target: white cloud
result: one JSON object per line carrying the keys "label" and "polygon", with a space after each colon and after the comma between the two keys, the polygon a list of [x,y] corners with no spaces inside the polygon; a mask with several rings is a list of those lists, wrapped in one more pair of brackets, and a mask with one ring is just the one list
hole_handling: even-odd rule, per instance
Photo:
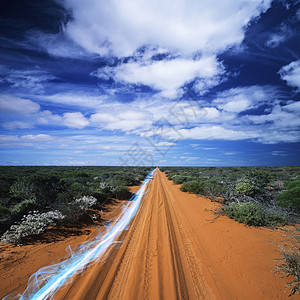
{"label": "white cloud", "polygon": [[31,70],[13,70],[7,73],[5,77],[1,80],[8,83],[14,88],[23,88],[30,89],[32,93],[33,92],[38,93],[42,91],[43,91],[44,85],[46,83],[57,78],[53,75],[49,74],[46,72],[39,69],[33,69]]}
{"label": "white cloud", "polygon": [[9,122],[6,122],[2,124],[5,129],[10,130],[14,130],[19,128],[20,129],[26,129],[31,128],[34,126],[31,124],[26,122],[20,121],[13,121]]}
{"label": "white cloud", "polygon": [[296,60],[298,61],[294,61],[287,65],[282,67],[278,72],[282,80],[286,81],[289,86],[293,87],[297,87],[298,90],[300,90],[300,60]]}
{"label": "white cloud", "polygon": [[249,21],[258,16],[269,8],[271,0],[236,1],[232,0],[225,1],[213,0],[207,0],[199,1],[195,0],[151,1],[124,0],[120,1],[103,1],[91,0],[87,3],[83,1],[66,0],[63,4],[73,11],[73,18],[66,26],[66,34],[87,51],[103,55],[111,53],[117,56],[129,56],[137,49],[144,45],[152,45],[161,47],[173,52],[179,51],[182,55],[190,55],[198,51],[216,53],[224,50],[230,46],[239,44],[244,38],[244,30]]}
{"label": "white cloud", "polygon": [[216,99],[212,103],[218,107],[216,108],[226,111],[226,112],[237,113],[244,111],[248,109],[256,108],[268,102],[273,101],[272,97],[276,95],[277,91],[274,87],[264,86],[259,86],[253,85],[255,86],[250,86],[234,88],[224,91],[218,94]]}
{"label": "white cloud", "polygon": [[173,142],[160,142],[156,144],[155,143],[155,147],[164,147],[169,146],[167,147],[174,146],[177,144]]}
{"label": "white cloud", "polygon": [[273,107],[271,112],[269,114],[261,115],[249,115],[245,117],[249,119],[249,120],[256,124],[272,123],[272,125],[279,129],[281,128],[285,129],[290,128],[297,128],[300,124],[300,102],[294,102],[284,106],[277,105]]}
{"label": "white cloud", "polygon": [[64,113],[63,118],[63,124],[68,127],[71,128],[81,129],[89,125],[89,121],[85,118],[81,112],[75,112],[73,113]]}
{"label": "white cloud", "polygon": [[59,124],[61,123],[62,117],[56,114],[52,114],[52,112],[48,110],[44,110],[46,111],[41,111],[38,115],[37,123],[38,122],[40,124],[45,124],[54,123]]}
{"label": "white cloud", "polygon": [[277,47],[283,42],[287,39],[286,35],[282,33],[278,33],[276,34],[272,34],[266,42],[266,45],[269,47],[273,48]]}
{"label": "white cloud", "polygon": [[3,113],[13,114],[26,115],[37,113],[40,109],[40,105],[30,100],[24,99],[19,98],[11,95],[0,95],[0,112]]}
{"label": "white cloud", "polygon": [[35,135],[29,134],[31,135],[20,135],[22,136],[14,135],[0,135],[0,139],[1,147],[12,147],[16,148],[21,147],[34,147],[38,146],[40,147],[44,146],[49,143],[53,143],[53,141],[59,141],[60,143],[60,139],[57,137],[52,136],[45,134],[39,134]]}
{"label": "white cloud", "polygon": [[46,134],[39,134],[35,135],[29,134],[31,135],[24,135],[20,137],[20,140],[30,142],[42,142],[49,141],[54,139],[54,137]]}
{"label": "white cloud", "polygon": [[288,24],[284,23],[283,23],[278,27],[276,28],[274,33],[270,34],[269,39],[265,42],[266,46],[273,48],[277,47],[282,43],[289,39],[294,33],[293,31]]}
{"label": "white cloud", "polygon": [[[80,91],[73,93],[58,93],[51,95],[46,95],[42,97],[41,96],[41,100],[46,101],[53,103],[63,104],[64,105],[72,107],[80,107],[97,109],[97,107],[101,107],[101,106],[106,98],[105,96],[92,96],[88,94],[85,94]],[[69,88],[73,90],[73,87]]]}
{"label": "white cloud", "polygon": [[[191,129],[179,129],[178,132],[186,139],[210,140],[240,140],[257,138],[259,135],[254,132],[244,130],[240,130],[228,129],[218,125],[212,126],[207,126],[198,126]],[[169,138],[175,138],[175,133],[172,137],[172,131]]]}
{"label": "white cloud", "polygon": [[222,64],[218,62],[214,56],[207,57],[203,57],[197,60],[180,58],[169,60],[134,62],[125,63],[115,67],[104,67],[93,74],[102,79],[106,79],[113,78],[115,81],[132,84],[141,84],[149,86],[155,90],[160,91],[163,97],[174,98],[178,95],[178,89],[195,78],[201,78],[203,86],[197,88],[203,90],[209,88],[219,83],[215,76],[221,75],[224,71]]}
{"label": "white cloud", "polygon": [[285,151],[273,151],[272,150],[271,155],[276,156],[290,156],[288,155],[290,154]]}
{"label": "white cloud", "polygon": [[229,112],[233,112],[237,113],[243,111],[244,111],[250,106],[251,102],[249,99],[245,98],[244,99],[242,95],[239,95],[235,97],[230,101],[224,104],[218,106],[219,108]]}
{"label": "white cloud", "polygon": [[153,120],[151,113],[146,111],[134,109],[128,109],[127,104],[123,105],[119,104],[123,107],[121,108],[114,109],[112,104],[112,109],[104,111],[91,115],[90,120],[94,123],[98,124],[100,129],[115,130],[129,131],[139,129],[143,129],[151,125]]}
{"label": "white cloud", "polygon": [[[85,118],[81,112],[69,113],[64,113],[63,117],[48,110],[42,110],[39,104],[30,100],[26,99],[19,98],[11,95],[0,95],[0,114],[2,114],[2,126],[6,129],[10,130],[21,129],[26,129],[35,127],[36,124],[47,125],[58,125],[62,126],[64,125],[70,128],[74,128],[81,129],[89,125],[89,121]],[[7,118],[9,114],[9,121],[4,122]]]}
{"label": "white cloud", "polygon": [[72,40],[68,38],[61,33],[55,34],[46,34],[42,32],[38,31],[30,31],[27,35],[28,41],[33,44],[36,49],[36,45],[45,50],[51,55],[61,57],[69,57],[73,58],[82,57],[87,55],[86,51]]}

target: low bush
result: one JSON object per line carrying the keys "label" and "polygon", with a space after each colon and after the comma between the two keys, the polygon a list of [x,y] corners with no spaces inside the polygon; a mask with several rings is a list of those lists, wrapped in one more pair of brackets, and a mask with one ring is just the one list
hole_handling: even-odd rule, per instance
{"label": "low bush", "polygon": [[246,225],[253,226],[272,226],[270,227],[279,226],[285,224],[285,219],[280,216],[274,213],[271,214],[264,210],[260,204],[255,203],[251,202],[241,203],[237,203],[233,202],[222,209],[225,215],[237,221]]}
{"label": "low bush", "polygon": [[193,181],[188,181],[184,182],[180,188],[181,191],[191,193],[200,194],[202,191],[203,186],[203,182],[202,182],[195,180],[191,180]]}
{"label": "low bush", "polygon": [[280,264],[277,264],[275,267],[276,272],[283,277],[293,277],[292,281],[287,284],[287,286],[290,290],[291,294],[289,296],[296,294],[300,294],[300,228],[295,228],[297,230],[289,231],[289,237],[287,243],[280,247],[281,256],[278,260],[284,261]]}
{"label": "low bush", "polygon": [[283,191],[278,195],[276,199],[279,206],[289,208],[300,211],[300,179],[296,180],[285,183],[285,185],[287,188],[287,190]]}
{"label": "low bush", "polygon": [[179,175],[175,175],[174,177],[173,175],[172,181],[176,184],[181,184],[192,179],[191,178],[190,176]]}
{"label": "low bush", "polygon": [[21,242],[24,238],[30,236],[37,235],[45,231],[48,226],[54,224],[58,221],[63,219],[64,217],[60,212],[56,210],[57,211],[51,211],[43,213],[39,213],[35,211],[24,216],[21,221],[19,225],[12,225],[9,230],[4,233],[1,239],[1,243],[12,243],[16,244]]}
{"label": "low bush", "polygon": [[259,189],[255,183],[249,179],[242,179],[242,181],[241,181],[236,185],[235,190],[237,194],[249,196],[253,196]]}
{"label": "low bush", "polygon": [[195,180],[187,181],[183,182],[182,186],[180,187],[181,191],[186,192],[204,195],[207,196],[213,196],[217,197],[223,195],[223,194],[226,190],[226,186],[218,181],[215,177],[210,179],[200,180]]}

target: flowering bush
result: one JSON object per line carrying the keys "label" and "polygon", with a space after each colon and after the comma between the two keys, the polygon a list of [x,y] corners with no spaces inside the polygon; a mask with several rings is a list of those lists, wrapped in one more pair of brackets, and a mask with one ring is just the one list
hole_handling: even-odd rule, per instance
{"label": "flowering bush", "polygon": [[1,239],[1,243],[18,243],[25,237],[39,234],[46,230],[49,225],[55,224],[55,222],[64,218],[64,216],[57,210],[53,211],[42,213],[35,211],[23,216],[21,223],[16,225],[12,225],[9,230],[4,233]]}
{"label": "flowering bush", "polygon": [[76,199],[75,198],[75,203],[78,205],[81,210],[86,210],[91,207],[97,203],[97,199],[95,197],[91,196],[83,196],[83,197]]}

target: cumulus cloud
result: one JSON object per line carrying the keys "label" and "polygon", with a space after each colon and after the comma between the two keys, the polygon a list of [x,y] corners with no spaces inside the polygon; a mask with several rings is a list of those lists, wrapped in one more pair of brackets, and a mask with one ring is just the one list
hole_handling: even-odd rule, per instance
{"label": "cumulus cloud", "polygon": [[63,4],[73,12],[73,18],[66,26],[65,33],[78,44],[89,52],[105,55],[111,53],[117,56],[128,56],[133,54],[135,50],[145,45],[159,46],[172,52],[177,51],[186,56],[199,51],[216,53],[224,50],[230,46],[238,44],[243,40],[245,26],[253,19],[269,8],[271,0],[231,1],[208,0],[200,1],[193,0],[151,1],[124,0],[120,1],[103,1],[91,0],[87,3],[82,1],[65,0]]}
{"label": "cumulus cloud", "polygon": [[33,128],[36,124],[43,125],[55,125],[66,126],[70,128],[74,128],[81,129],[89,125],[89,121],[85,118],[81,112],[69,113],[65,113],[61,116],[57,114],[55,114],[48,110],[42,110],[39,104],[33,101],[28,99],[24,99],[10,95],[0,95],[0,115],[2,115],[2,125],[6,130],[24,129]]}
{"label": "cumulus cloud", "polygon": [[90,120],[94,123],[98,124],[100,129],[128,131],[145,128],[151,125],[153,120],[151,113],[146,111],[132,109],[130,110],[124,105],[123,109],[119,109],[115,110],[114,109],[101,112],[91,115]]}
{"label": "cumulus cloud", "polygon": [[44,110],[46,111],[41,111],[38,116],[37,122],[40,124],[45,124],[54,123],[59,124],[61,122],[62,118],[62,117],[56,114],[54,114],[50,111],[48,110]]}
{"label": "cumulus cloud", "polygon": [[68,127],[71,128],[81,129],[89,125],[89,122],[84,116],[81,112],[75,112],[73,113],[64,113],[63,118],[63,124]]}
{"label": "cumulus cloud", "polygon": [[0,95],[0,113],[17,114],[22,115],[26,115],[36,113],[40,110],[40,105],[32,101],[27,99],[23,99],[10,95]]}
{"label": "cumulus cloud", "polygon": [[199,78],[204,82],[209,79],[210,81],[200,88],[202,90],[217,84],[219,82],[215,80],[216,76],[221,74],[225,71],[222,65],[213,55],[195,60],[191,59],[177,58],[169,60],[152,61],[142,62],[134,62],[124,63],[115,67],[104,67],[93,74],[102,79],[108,79],[113,78],[115,81],[132,84],[140,84],[149,86],[153,89],[161,92],[162,97],[175,98],[178,94],[178,89],[195,78]]}
{"label": "cumulus cloud", "polygon": [[274,97],[277,92],[275,88],[270,86],[259,86],[253,85],[255,86],[250,86],[234,88],[220,92],[217,96],[217,98],[213,100],[213,104],[219,109],[227,112],[238,113],[244,111],[248,109],[256,108],[271,101],[273,101],[272,97]]}
{"label": "cumulus cloud", "polygon": [[298,61],[293,61],[289,64],[285,66],[282,67],[278,72],[282,80],[286,81],[288,86],[295,87],[299,90],[300,90],[300,60],[296,60]]}
{"label": "cumulus cloud", "polygon": [[30,122],[16,121],[12,121],[10,122],[6,122],[2,124],[3,127],[8,130],[14,130],[19,128],[20,129],[25,129],[32,128],[33,126],[33,124],[28,123]]}

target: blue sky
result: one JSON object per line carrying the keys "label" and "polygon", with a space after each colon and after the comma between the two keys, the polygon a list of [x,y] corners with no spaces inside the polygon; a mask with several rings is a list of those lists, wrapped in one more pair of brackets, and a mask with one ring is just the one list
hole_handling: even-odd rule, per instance
{"label": "blue sky", "polygon": [[227,1],[213,0],[178,0],[148,1],[140,0],[102,1],[56,0],[32,1],[2,0],[0,13],[0,165],[175,165],[208,166],[283,165],[300,165],[300,42],[300,1],[270,0]]}

